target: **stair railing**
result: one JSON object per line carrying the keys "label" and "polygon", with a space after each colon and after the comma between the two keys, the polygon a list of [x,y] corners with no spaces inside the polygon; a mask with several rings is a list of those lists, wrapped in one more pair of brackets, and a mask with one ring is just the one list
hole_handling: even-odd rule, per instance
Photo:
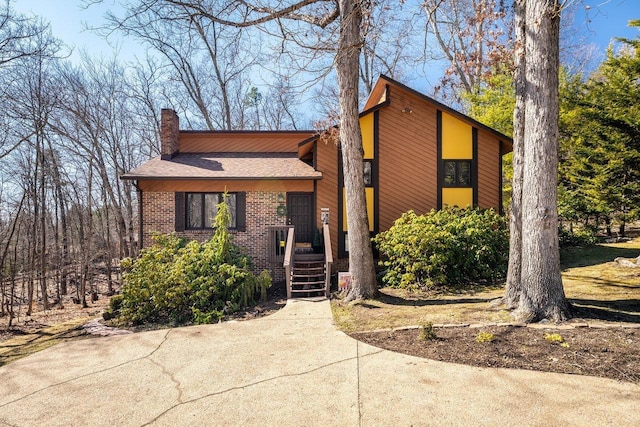
{"label": "stair railing", "polygon": [[330,235],[329,224],[323,224],[323,239],[324,243],[325,263],[325,295],[328,299],[330,295],[330,286],[332,263],[333,263],[332,248]]}
{"label": "stair railing", "polygon": [[287,297],[289,300],[291,297],[291,277],[292,269],[294,265],[295,251],[295,246],[294,229],[292,226],[288,231],[285,250],[284,259],[283,265],[285,270]]}

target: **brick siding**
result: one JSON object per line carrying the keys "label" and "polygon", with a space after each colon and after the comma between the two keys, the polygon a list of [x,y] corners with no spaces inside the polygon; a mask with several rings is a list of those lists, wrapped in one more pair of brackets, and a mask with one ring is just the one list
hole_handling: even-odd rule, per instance
{"label": "brick siding", "polygon": [[[265,269],[270,271],[274,281],[284,280],[284,270],[281,265],[274,265],[269,262],[268,243],[268,227],[273,226],[286,226],[286,217],[277,216],[276,210],[279,204],[278,199],[279,192],[246,192],[246,232],[231,231],[235,244],[245,249],[253,261],[256,275]],[[175,196],[173,192],[142,192],[143,216],[143,248],[152,245],[152,232],[158,232],[163,234],[175,232]],[[188,230],[176,234],[184,237],[202,242],[209,238],[214,234],[212,230]]]}
{"label": "brick siding", "polygon": [[161,159],[170,159],[179,151],[179,119],[176,112],[174,110],[166,109],[161,109]]}

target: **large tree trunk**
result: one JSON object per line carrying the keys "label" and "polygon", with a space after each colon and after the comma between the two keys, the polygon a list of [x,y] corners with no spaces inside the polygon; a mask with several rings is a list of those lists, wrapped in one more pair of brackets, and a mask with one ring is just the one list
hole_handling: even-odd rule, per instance
{"label": "large tree trunk", "polygon": [[510,236],[509,259],[506,284],[505,305],[509,310],[517,307],[521,292],[522,235],[522,191],[525,119],[525,69],[526,65],[525,46],[526,35],[525,6],[525,0],[516,0],[514,4],[515,30],[516,39],[514,57],[515,72],[514,77],[515,90],[517,95],[514,111],[513,151],[512,155],[513,162],[512,195],[510,207]]}
{"label": "large tree trunk", "polygon": [[340,123],[340,141],[342,153],[344,182],[346,194],[346,204],[349,247],[349,268],[352,275],[352,285],[346,297],[347,301],[375,296],[377,290],[373,258],[369,230],[363,172],[363,150],[361,132],[359,122],[358,95],[358,82],[359,60],[362,43],[360,32],[362,17],[361,3],[357,0],[339,0],[341,18],[339,44],[336,60],[341,118]]}
{"label": "large tree trunk", "polygon": [[524,167],[522,191],[522,251],[521,294],[515,315],[519,320],[534,321],[546,318],[555,321],[563,320],[569,317],[570,307],[563,290],[560,268],[557,207],[558,133],[558,119],[559,103],[558,99],[559,35],[560,7],[557,0],[540,0],[526,3],[526,65]]}

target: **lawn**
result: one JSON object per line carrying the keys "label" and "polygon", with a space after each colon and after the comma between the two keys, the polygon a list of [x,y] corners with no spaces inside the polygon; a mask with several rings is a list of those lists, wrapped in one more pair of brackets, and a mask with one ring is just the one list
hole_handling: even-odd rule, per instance
{"label": "lawn", "polygon": [[[382,288],[378,299],[346,304],[342,304],[339,299],[333,301],[332,308],[336,325],[345,332],[369,331],[418,325],[427,322],[438,324],[457,324],[500,323],[513,321],[509,312],[501,307],[498,300],[504,293],[504,286],[490,288],[479,288],[456,292],[420,292],[412,293],[396,289]],[[613,260],[618,257],[634,258],[640,255],[640,237],[628,242],[604,244],[586,248],[569,248],[561,252],[563,282],[566,296],[580,311],[581,317],[587,307],[590,321],[609,321],[613,320],[640,323],[640,269],[619,267]]]}

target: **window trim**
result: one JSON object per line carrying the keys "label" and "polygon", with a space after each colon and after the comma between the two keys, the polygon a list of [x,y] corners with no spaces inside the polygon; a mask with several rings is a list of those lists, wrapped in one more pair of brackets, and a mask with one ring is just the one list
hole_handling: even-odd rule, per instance
{"label": "window trim", "polygon": [[[442,188],[470,188],[474,186],[473,171],[473,159],[443,159],[442,162]],[[446,183],[446,174],[447,170],[446,163],[453,163],[455,168],[454,184],[450,184]],[[460,173],[460,166],[463,164],[467,164],[469,173],[468,172],[469,178],[468,183],[459,183]]]}

